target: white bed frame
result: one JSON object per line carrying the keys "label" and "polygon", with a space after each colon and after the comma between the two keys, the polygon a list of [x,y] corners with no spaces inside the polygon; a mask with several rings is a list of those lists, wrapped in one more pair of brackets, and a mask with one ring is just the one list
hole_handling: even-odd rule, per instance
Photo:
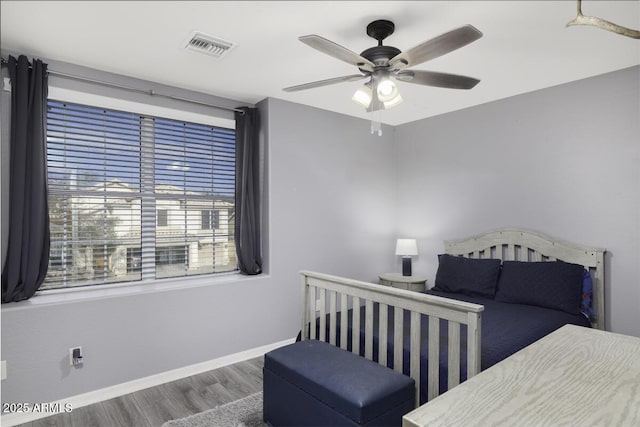
{"label": "white bed frame", "polygon": [[[429,315],[428,368],[427,401],[439,395],[439,330],[440,318],[448,322],[448,387],[452,388],[460,383],[460,326],[467,325],[467,379],[480,372],[481,316],[484,307],[480,305],[313,272],[302,271],[302,339],[314,339],[325,340],[327,324],[322,321],[316,326],[316,319],[329,318],[329,343],[336,346],[337,312],[345,312],[352,307],[365,306],[364,321],[360,318],[360,310],[352,310],[352,331],[359,331],[362,320],[365,326],[364,356],[373,361],[373,333],[374,303],[379,303],[378,363],[387,366],[387,306],[404,309],[394,309],[394,370],[402,373],[403,310],[410,310],[410,377],[414,379],[416,386],[416,407],[420,397],[420,375],[421,333],[420,315]],[[604,249],[589,248],[565,242],[528,230],[508,228],[494,231],[465,239],[445,242],[445,250],[448,254],[474,258],[495,258],[530,262],[559,260],[583,265],[591,273],[593,281],[593,302],[597,318],[590,319],[594,328],[604,329]],[[340,315],[340,347],[347,350],[347,316]],[[352,333],[351,352],[360,353],[360,334]]]}

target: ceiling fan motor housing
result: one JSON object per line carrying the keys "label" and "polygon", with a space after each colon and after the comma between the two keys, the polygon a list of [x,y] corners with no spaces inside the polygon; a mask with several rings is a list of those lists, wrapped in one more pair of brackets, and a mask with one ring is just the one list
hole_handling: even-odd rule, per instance
{"label": "ceiling fan motor housing", "polygon": [[389,60],[402,52],[398,49],[391,46],[376,46],[371,48],[367,49],[361,53],[361,56],[376,64],[376,66],[386,66]]}
{"label": "ceiling fan motor housing", "polygon": [[377,65],[375,66],[386,66],[390,59],[401,53],[400,49],[390,46],[382,46],[382,40],[383,40],[394,32],[395,26],[393,22],[386,20],[377,20],[370,23],[367,27],[367,34],[378,41],[378,45],[365,50],[360,55]]}

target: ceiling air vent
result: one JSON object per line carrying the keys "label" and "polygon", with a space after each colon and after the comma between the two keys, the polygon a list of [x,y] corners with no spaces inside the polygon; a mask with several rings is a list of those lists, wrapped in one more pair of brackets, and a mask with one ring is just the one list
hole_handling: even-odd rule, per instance
{"label": "ceiling air vent", "polygon": [[197,52],[220,58],[230,51],[237,44],[221,39],[198,32],[194,32],[188,40],[185,47],[188,50]]}

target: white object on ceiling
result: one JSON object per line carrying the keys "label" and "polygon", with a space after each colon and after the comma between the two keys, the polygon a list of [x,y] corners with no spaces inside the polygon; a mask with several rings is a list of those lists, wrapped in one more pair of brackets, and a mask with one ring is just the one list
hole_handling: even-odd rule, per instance
{"label": "white object on ceiling", "polygon": [[[350,100],[361,82],[351,82],[293,93],[282,92],[283,87],[355,73],[356,68],[312,49],[297,40],[300,35],[318,34],[358,53],[377,43],[365,33],[367,23],[377,19],[389,19],[395,23],[395,32],[384,43],[405,50],[463,24],[472,24],[485,34],[480,40],[415,68],[477,77],[482,81],[472,90],[453,90],[398,83],[404,103],[379,115],[383,123],[396,125],[640,64],[640,41],[590,27],[564,27],[576,15],[576,2],[572,1],[517,1],[278,1],[201,2],[177,1],[54,1],[0,1],[0,41],[3,49],[38,57],[67,62],[251,103],[273,97],[370,120],[369,114]],[[582,5],[583,12],[632,28],[640,27],[640,1],[597,1],[585,0]],[[194,29],[236,42],[237,46],[221,59],[192,54],[184,49],[185,41]]]}
{"label": "white object on ceiling", "polygon": [[185,48],[188,50],[212,56],[218,58],[224,57],[229,51],[235,47],[234,43],[212,36],[196,31],[194,31],[187,41]]}

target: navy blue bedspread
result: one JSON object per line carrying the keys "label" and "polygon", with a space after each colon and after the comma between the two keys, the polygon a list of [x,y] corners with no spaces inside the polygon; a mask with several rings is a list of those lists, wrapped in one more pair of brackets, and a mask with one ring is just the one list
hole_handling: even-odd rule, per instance
{"label": "navy blue bedspread", "polygon": [[[435,291],[425,291],[429,294],[484,305],[485,309],[482,314],[481,327],[481,366],[483,370],[493,365],[566,324],[573,324],[590,328],[590,322],[582,315],[572,315],[562,311],[527,305],[506,303],[480,297],[472,297]],[[440,336],[440,364],[439,387],[441,393],[447,390],[448,329],[446,321],[441,321]],[[421,402],[426,401],[427,371],[428,316],[421,316]],[[403,373],[409,375],[409,360],[410,312],[404,311]],[[393,367],[393,326],[394,322],[393,307],[389,307],[388,320],[387,366]],[[466,380],[466,326],[462,324],[460,335],[461,346],[460,375],[461,381]],[[374,308],[374,360],[378,361],[378,304]],[[360,354],[364,356],[364,307],[361,308]],[[348,321],[349,327],[347,348],[351,350],[352,335],[351,320],[351,310],[349,310]],[[340,317],[341,313],[337,313],[337,325],[336,342],[340,346]],[[329,340],[329,325],[327,316],[327,340]]]}
{"label": "navy blue bedspread", "polygon": [[483,370],[493,365],[566,324],[573,324],[581,326],[590,327],[590,323],[584,315],[572,315],[561,311],[534,306],[519,304],[512,304],[479,297],[469,297],[457,294],[453,295],[444,292],[428,291],[426,293],[438,296],[453,298],[468,302],[484,305],[485,309],[482,314],[481,363]]}

